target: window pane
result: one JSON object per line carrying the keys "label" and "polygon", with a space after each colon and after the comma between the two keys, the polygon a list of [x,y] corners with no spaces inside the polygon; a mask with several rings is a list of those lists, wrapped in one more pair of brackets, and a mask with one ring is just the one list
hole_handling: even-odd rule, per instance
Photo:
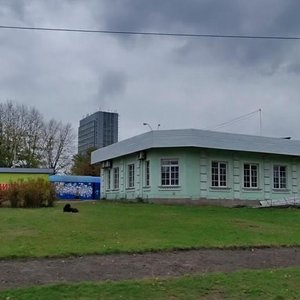
{"label": "window pane", "polygon": [[134,187],[134,164],[130,164],[129,166],[128,164],[128,186],[129,188]]}
{"label": "window pane", "polygon": [[119,168],[114,168],[113,171],[113,181],[114,189],[118,189],[119,187]]}
{"label": "window pane", "polygon": [[163,159],[165,160],[161,160],[161,185],[166,186],[180,185],[179,184],[179,171],[178,160],[171,160]]}
{"label": "window pane", "polygon": [[258,166],[254,164],[252,164],[246,163],[248,164],[244,164],[244,187],[254,188],[258,187]]}
{"label": "window pane", "polygon": [[148,186],[150,185],[150,161],[146,161],[145,170],[145,185]]}
{"label": "window pane", "polygon": [[219,162],[213,161],[211,164],[211,177],[212,183],[211,181],[212,186],[217,187],[226,187],[227,185],[227,179],[226,181],[227,173],[227,164],[223,162]]}
{"label": "window pane", "polygon": [[274,165],[273,168],[273,187],[276,188],[283,189],[287,188],[286,170],[286,166]]}

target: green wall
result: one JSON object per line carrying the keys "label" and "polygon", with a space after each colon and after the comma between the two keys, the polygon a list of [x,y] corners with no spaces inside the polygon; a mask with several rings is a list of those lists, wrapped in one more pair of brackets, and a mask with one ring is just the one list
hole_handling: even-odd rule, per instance
{"label": "green wall", "polygon": [[16,181],[20,179],[24,179],[24,180],[32,178],[42,178],[46,180],[48,180],[49,175],[47,174],[26,174],[6,173],[0,173],[0,183],[9,183],[13,181]]}
{"label": "green wall", "polygon": [[[150,187],[144,187],[145,177],[145,161],[137,159],[137,154],[129,155],[113,160],[113,167],[119,167],[120,173],[120,186],[118,190],[106,190],[107,169],[102,169],[102,197],[109,199],[134,199],[138,198],[149,199],[187,199],[191,200],[202,199],[224,199],[251,200],[280,199],[293,196],[300,193],[300,160],[296,157],[277,155],[260,154],[232,151],[216,150],[193,148],[173,148],[165,149],[153,149],[147,150],[147,158],[150,162]],[[179,168],[180,178],[178,187],[160,187],[160,165],[161,159],[167,159],[179,159]],[[227,188],[215,188],[211,186],[211,162],[215,160],[218,161],[223,161],[227,163]],[[243,169],[244,163],[252,163],[258,165],[258,188],[243,188]],[[285,165],[287,168],[287,188],[282,190],[273,190],[273,164]],[[135,186],[132,190],[127,188],[127,165],[131,163],[135,163]],[[113,185],[113,177],[111,177],[111,182]]]}

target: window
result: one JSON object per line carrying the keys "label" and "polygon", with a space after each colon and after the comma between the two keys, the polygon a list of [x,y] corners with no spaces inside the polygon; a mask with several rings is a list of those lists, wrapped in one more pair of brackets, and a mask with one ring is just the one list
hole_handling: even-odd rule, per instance
{"label": "window", "polygon": [[119,168],[117,167],[113,169],[113,188],[115,189],[119,189]]}
{"label": "window", "polygon": [[248,164],[244,164],[244,187],[247,188],[257,188],[258,186],[258,165],[254,164],[250,164],[246,163]]}
{"label": "window", "polygon": [[134,186],[134,164],[129,164],[128,167],[128,188],[133,188]]}
{"label": "window", "polygon": [[224,162],[213,161],[212,164],[211,174],[212,184],[213,187],[226,187],[227,185],[227,179],[226,181],[227,173],[227,164],[228,163]]}
{"label": "window", "polygon": [[150,162],[149,160],[145,162],[145,186],[150,186]]}
{"label": "window", "polygon": [[179,167],[178,160],[174,159],[164,159],[162,160],[161,161],[161,185],[164,186],[178,186],[179,184]]}
{"label": "window", "polygon": [[286,166],[278,165],[274,165],[273,168],[273,185],[274,189],[286,189],[287,187],[286,169]]}
{"label": "window", "polygon": [[111,188],[111,169],[108,169],[107,172],[107,190],[110,190]]}

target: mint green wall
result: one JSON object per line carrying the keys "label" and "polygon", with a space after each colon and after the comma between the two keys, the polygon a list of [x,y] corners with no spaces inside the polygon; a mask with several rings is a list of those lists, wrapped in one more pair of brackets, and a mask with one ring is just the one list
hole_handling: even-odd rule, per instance
{"label": "mint green wall", "polygon": [[46,180],[48,180],[49,176],[48,174],[41,174],[23,173],[0,173],[0,183],[7,183],[14,182],[20,180],[34,179],[38,178],[42,178]]}
{"label": "mint green wall", "polygon": [[[150,162],[150,187],[145,187],[145,161],[137,160],[137,154],[129,155],[113,160],[113,167],[119,167],[120,175],[120,186],[118,190],[106,190],[106,178],[107,173],[106,169],[102,169],[102,197],[109,199],[134,199],[138,198],[151,199],[166,198],[179,199],[226,199],[249,200],[280,199],[293,196],[300,193],[300,158],[276,155],[258,154],[251,153],[193,148],[171,148],[169,149],[153,149],[147,150],[147,158]],[[161,159],[168,159],[179,159],[179,187],[161,187],[160,166]],[[223,161],[227,163],[227,188],[215,188],[211,187],[211,161]],[[253,163],[259,165],[258,174],[258,189],[247,189],[243,187],[243,169],[244,163]],[[278,164],[287,166],[287,190],[273,190],[273,164]],[[132,163],[135,163],[135,186],[132,190],[127,188],[127,166]],[[111,172],[111,184],[113,188],[113,172]]]}

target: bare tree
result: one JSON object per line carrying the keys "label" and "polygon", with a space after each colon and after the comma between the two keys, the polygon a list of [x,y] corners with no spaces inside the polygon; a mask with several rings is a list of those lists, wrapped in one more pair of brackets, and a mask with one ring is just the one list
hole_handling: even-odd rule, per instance
{"label": "bare tree", "polygon": [[74,152],[74,142],[75,136],[70,123],[65,125],[52,119],[44,127],[44,144],[43,155],[45,167],[52,168],[56,171],[64,170],[70,166],[72,162],[72,156]]}
{"label": "bare tree", "polygon": [[1,122],[1,154],[3,159],[2,164],[7,167],[11,167],[16,163],[17,159],[17,153],[21,152],[22,144],[21,146],[22,134],[23,134],[22,129],[23,116],[24,112],[24,107],[20,105],[16,105],[9,101],[4,104],[0,104]]}
{"label": "bare tree", "polygon": [[0,167],[47,167],[52,168],[56,171],[62,170],[68,167],[71,163],[74,152],[74,134],[70,124],[65,125],[52,119],[46,123],[39,111],[34,108],[23,105],[16,104],[11,101],[4,103],[0,103]]}
{"label": "bare tree", "polygon": [[23,127],[22,143],[23,147],[22,151],[20,154],[20,163],[27,167],[38,167],[42,158],[43,140],[43,129],[44,123],[42,115],[34,108],[29,109],[26,114],[26,119],[24,120]]}

